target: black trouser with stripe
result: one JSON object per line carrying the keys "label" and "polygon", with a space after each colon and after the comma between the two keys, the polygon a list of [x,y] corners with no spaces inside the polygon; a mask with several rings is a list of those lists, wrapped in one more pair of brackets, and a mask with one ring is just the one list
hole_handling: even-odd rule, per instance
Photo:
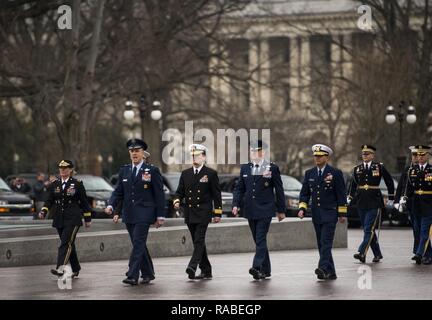
{"label": "black trouser with stripe", "polygon": [[75,242],[76,236],[80,226],[66,226],[62,228],[57,228],[58,233],[60,237],[61,242],[60,246],[58,250],[57,269],[61,266],[67,265],[69,261],[73,272],[78,272],[81,268],[79,263],[77,254],[75,246]]}

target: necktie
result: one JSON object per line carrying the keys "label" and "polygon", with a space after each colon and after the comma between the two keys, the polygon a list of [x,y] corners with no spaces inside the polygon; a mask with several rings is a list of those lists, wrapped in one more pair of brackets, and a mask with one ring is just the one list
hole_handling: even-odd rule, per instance
{"label": "necktie", "polygon": [[253,175],[257,175],[258,173],[258,171],[259,165],[257,164],[254,165]]}
{"label": "necktie", "polygon": [[319,168],[318,177],[320,179],[322,175],[322,170],[320,169]]}
{"label": "necktie", "polygon": [[367,163],[365,166],[366,167],[366,171],[370,170],[369,169],[369,167]]}
{"label": "necktie", "polygon": [[132,181],[134,181],[136,177],[137,169],[137,168],[135,165],[132,172]]}
{"label": "necktie", "polygon": [[64,190],[66,183],[66,181],[63,181],[62,184],[62,190]]}
{"label": "necktie", "polygon": [[421,165],[421,171],[424,171],[424,165]]}
{"label": "necktie", "polygon": [[198,169],[195,169],[195,175],[197,175],[199,173]]}

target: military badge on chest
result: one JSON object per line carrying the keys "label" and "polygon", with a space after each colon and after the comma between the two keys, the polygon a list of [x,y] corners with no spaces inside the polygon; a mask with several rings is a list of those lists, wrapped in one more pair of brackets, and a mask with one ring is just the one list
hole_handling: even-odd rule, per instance
{"label": "military badge on chest", "polygon": [[76,191],[74,184],[71,184],[66,191],[67,195],[70,196],[71,196],[75,195]]}
{"label": "military badge on chest", "polygon": [[58,186],[56,187],[54,192],[56,193],[60,193],[61,192],[61,188],[62,187]]}
{"label": "military badge on chest", "polygon": [[265,171],[263,173],[263,178],[271,178],[272,176],[271,167],[272,166],[268,165],[265,167]]}
{"label": "military badge on chest", "polygon": [[204,175],[200,180],[199,182],[204,183],[208,183],[208,176],[206,175]]}
{"label": "military badge on chest", "polygon": [[147,182],[151,182],[151,176],[150,171],[149,169],[145,169],[145,170],[142,174],[142,181]]}
{"label": "military badge on chest", "polygon": [[425,174],[425,176],[424,180],[428,182],[432,182],[432,173],[429,172]]}
{"label": "military badge on chest", "polygon": [[376,167],[374,167],[372,171],[372,176],[375,177],[379,177],[380,175],[380,171],[378,166]]}
{"label": "military badge on chest", "polygon": [[333,179],[333,175],[330,173],[328,173],[326,177],[325,176],[324,180],[328,186],[332,181]]}

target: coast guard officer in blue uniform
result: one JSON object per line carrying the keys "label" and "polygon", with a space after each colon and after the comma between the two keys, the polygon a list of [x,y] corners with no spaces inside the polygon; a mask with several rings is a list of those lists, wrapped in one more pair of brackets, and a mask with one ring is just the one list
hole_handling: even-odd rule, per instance
{"label": "coast guard officer in blue uniform", "polygon": [[346,202],[346,188],[342,172],[328,164],[329,156],[333,153],[332,149],[325,145],[321,144],[315,144],[312,149],[316,166],[306,171],[300,195],[299,211],[298,216],[302,219],[311,200],[312,220],[315,229],[319,252],[320,257],[318,267],[315,271],[318,279],[323,280],[333,280],[337,279],[334,262],[331,253],[337,221],[344,223],[347,211]]}
{"label": "coast guard officer in blue uniform", "polygon": [[266,238],[272,219],[277,211],[278,220],[281,221],[285,218],[286,209],[284,191],[279,169],[277,165],[264,159],[265,155],[266,144],[260,140],[251,144],[250,153],[251,163],[241,165],[239,180],[234,191],[233,205],[232,214],[237,217],[240,204],[243,200],[244,217],[247,218],[256,246],[256,252],[253,260],[253,264],[249,271],[255,280],[264,279],[271,276],[271,266]]}
{"label": "coast guard officer in blue uniform", "polygon": [[[158,168],[145,162],[145,151],[148,145],[143,141],[139,139],[132,139],[127,142],[127,145],[132,163],[121,167],[119,172],[117,184],[109,201],[109,206],[104,210],[108,214],[112,214],[114,208],[121,203],[122,205],[122,220],[126,225],[133,247],[129,262],[129,269],[123,282],[132,285],[137,285],[140,271],[143,279],[141,283],[148,283],[155,278],[152,261],[146,245],[150,225],[154,224],[157,228],[164,223],[165,215],[165,198],[163,188],[163,182],[161,174]],[[118,215],[115,215],[113,221],[118,222]]]}

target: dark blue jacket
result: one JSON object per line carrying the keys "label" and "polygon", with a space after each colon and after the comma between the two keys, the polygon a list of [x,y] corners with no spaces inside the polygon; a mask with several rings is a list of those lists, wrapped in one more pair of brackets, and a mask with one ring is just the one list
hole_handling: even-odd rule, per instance
{"label": "dark blue jacket", "polygon": [[163,180],[160,172],[158,168],[150,164],[143,163],[133,182],[132,179],[132,164],[122,166],[119,171],[118,181],[109,201],[109,203],[114,209],[122,200],[122,221],[125,223],[147,223],[151,224],[155,222],[158,217],[165,217],[165,196],[163,188]]}
{"label": "dark blue jacket", "polygon": [[306,209],[311,202],[312,215],[313,222],[320,223],[332,222],[337,221],[337,216],[345,216],[347,211],[346,202],[346,188],[342,172],[339,170],[328,165],[327,164],[320,179],[318,177],[318,171],[317,166],[306,171],[300,195],[300,199],[299,209]]}
{"label": "dark blue jacket", "polygon": [[283,186],[278,166],[273,163],[265,163],[260,167],[260,171],[258,175],[252,175],[253,163],[248,163],[241,166],[239,179],[234,192],[233,207],[240,207],[240,203],[243,203],[244,217],[248,219],[260,219],[275,216],[275,212],[282,213],[286,213],[286,208],[285,199]]}

